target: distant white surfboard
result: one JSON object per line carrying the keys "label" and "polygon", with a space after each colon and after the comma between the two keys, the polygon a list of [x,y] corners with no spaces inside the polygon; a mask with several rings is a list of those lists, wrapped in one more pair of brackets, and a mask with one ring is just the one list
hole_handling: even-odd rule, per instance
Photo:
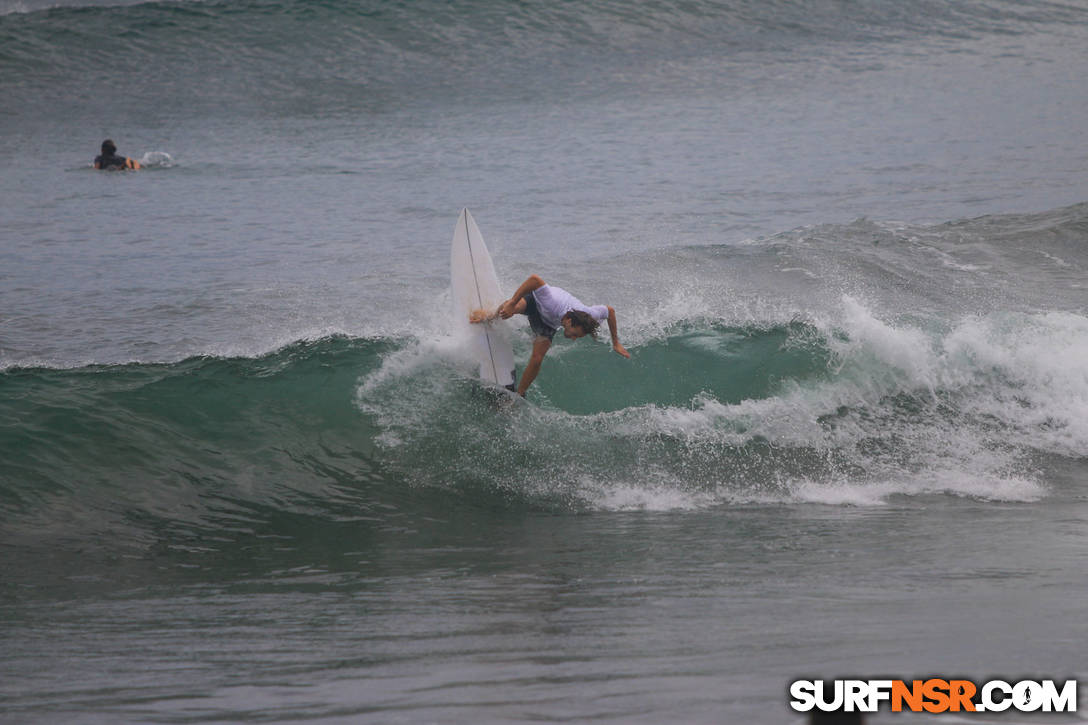
{"label": "distant white surfboard", "polygon": [[453,306],[454,331],[465,338],[474,357],[479,363],[479,375],[483,382],[513,389],[515,378],[513,354],[506,323],[498,319],[487,323],[471,324],[468,320],[473,310],[484,309],[493,312],[506,298],[501,291],[492,260],[479,229],[466,207],[461,213],[455,229],[451,246],[451,283]]}

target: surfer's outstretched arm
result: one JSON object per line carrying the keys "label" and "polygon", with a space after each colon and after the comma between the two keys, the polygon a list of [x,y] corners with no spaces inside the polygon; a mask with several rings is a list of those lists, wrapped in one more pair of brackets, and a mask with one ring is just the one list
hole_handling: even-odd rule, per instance
{"label": "surfer's outstretched arm", "polygon": [[545,285],[545,281],[537,275],[533,274],[528,277],[517,290],[513,296],[499,307],[498,314],[504,319],[508,319],[514,315],[524,310],[524,305],[521,304],[525,296]]}
{"label": "surfer's outstretched arm", "polygon": [[618,334],[617,320],[615,311],[613,307],[608,306],[608,315],[607,320],[610,333],[613,350],[617,353],[626,358],[630,359],[630,354],[619,341]]}

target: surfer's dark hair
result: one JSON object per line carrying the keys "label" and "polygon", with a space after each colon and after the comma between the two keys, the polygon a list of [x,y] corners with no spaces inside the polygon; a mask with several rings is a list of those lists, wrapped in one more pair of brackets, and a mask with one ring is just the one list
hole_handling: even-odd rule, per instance
{"label": "surfer's dark hair", "polygon": [[570,310],[563,317],[571,320],[572,324],[580,328],[594,339],[598,339],[598,333],[599,321],[586,312],[579,310]]}
{"label": "surfer's dark hair", "polygon": [[116,152],[117,148],[114,142],[110,139],[107,139],[102,142],[101,149],[102,154],[106,155],[110,155]]}

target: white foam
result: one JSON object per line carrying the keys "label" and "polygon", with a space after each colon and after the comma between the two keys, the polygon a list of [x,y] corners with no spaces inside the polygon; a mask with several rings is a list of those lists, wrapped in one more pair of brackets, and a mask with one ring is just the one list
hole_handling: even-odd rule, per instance
{"label": "white foam", "polygon": [[[482,467],[477,457],[450,462],[493,483],[530,496],[569,497],[595,509],[613,511],[670,511],[752,503],[811,503],[838,506],[881,506],[897,495],[951,495],[983,500],[1021,502],[1037,500],[1048,493],[1026,462],[1027,445],[1074,455],[1086,449],[1088,418],[1088,318],[1062,313],[964,319],[946,334],[947,327],[928,332],[913,324],[881,318],[857,298],[844,297],[841,320],[820,322],[819,342],[834,349],[834,363],[824,376],[783,381],[771,397],[729,403],[702,392],[686,406],[647,405],[592,415],[574,415],[546,407],[526,406],[513,413],[525,435],[498,443],[489,440],[505,423],[460,420],[461,403],[449,400],[451,380],[472,378],[471,363],[452,336],[436,334],[386,354],[380,367],[359,382],[359,405],[379,417],[381,446],[408,449],[450,436],[480,449],[490,462]],[[586,463],[590,450],[608,440],[661,459],[653,467],[619,460],[608,470]],[[530,479],[500,461],[512,448],[522,460],[553,460],[555,475]],[[447,434],[435,427],[460,424],[465,430]],[[672,304],[688,308],[682,291]]]}
{"label": "white foam", "polygon": [[1008,477],[973,473],[957,467],[949,470],[929,470],[914,476],[882,481],[839,481],[823,482],[804,479],[788,483],[789,500],[836,506],[884,506],[892,496],[920,496],[930,494],[943,494],[988,501],[1027,503],[1039,500],[1045,496],[1046,489],[1037,482],[1025,477],[1013,475]]}
{"label": "white foam", "polygon": [[164,151],[148,151],[138,160],[141,166],[149,168],[169,168],[174,166],[174,159],[170,154]]}
{"label": "white foam", "polygon": [[855,357],[862,352],[870,354],[880,366],[890,371],[897,370],[904,374],[906,383],[933,389],[936,381],[937,360],[932,341],[926,333],[908,325],[895,326],[879,319],[857,299],[849,295],[843,295],[843,323],[848,339],[844,340],[834,335],[829,336],[829,344],[840,359]]}
{"label": "white foam", "polygon": [[449,335],[414,341],[405,347],[386,354],[383,358],[380,366],[361,381],[360,392],[369,393],[392,382],[417,376],[421,371],[446,363],[451,363],[467,372],[471,366],[473,359],[466,348],[464,341]]}
{"label": "white foam", "polygon": [[662,482],[652,483],[636,483],[604,482],[584,480],[579,487],[579,493],[591,508],[608,511],[681,511],[702,509],[721,504],[721,498],[711,493],[686,491],[674,485]]}
{"label": "white foam", "polygon": [[890,483],[854,483],[842,481],[827,483],[803,479],[788,483],[789,499],[796,502],[813,503],[834,506],[853,506],[862,507],[886,505],[888,496],[902,492],[900,488]]}
{"label": "white foam", "polygon": [[951,386],[974,386],[975,392],[964,403],[967,412],[991,417],[1016,431],[1020,442],[1065,455],[1080,457],[1088,455],[1088,317],[1066,312],[1049,312],[1031,315],[1023,314],[964,319],[944,341],[946,366],[944,383]]}

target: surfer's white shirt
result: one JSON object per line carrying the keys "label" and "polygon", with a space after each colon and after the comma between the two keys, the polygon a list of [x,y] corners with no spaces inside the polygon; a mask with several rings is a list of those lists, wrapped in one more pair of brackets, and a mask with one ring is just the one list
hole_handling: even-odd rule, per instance
{"label": "surfer's white shirt", "polygon": [[586,312],[599,321],[607,320],[608,314],[608,308],[604,305],[587,306],[575,297],[561,288],[545,284],[531,292],[536,302],[538,311],[543,322],[550,327],[558,329],[561,325],[562,318],[568,311],[575,310]]}

